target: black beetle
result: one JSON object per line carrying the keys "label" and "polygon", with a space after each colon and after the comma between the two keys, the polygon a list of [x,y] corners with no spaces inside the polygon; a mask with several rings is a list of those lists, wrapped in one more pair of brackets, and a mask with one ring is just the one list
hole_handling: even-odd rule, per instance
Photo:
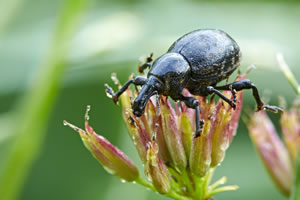
{"label": "black beetle", "polygon": [[146,63],[139,66],[139,73],[148,67],[151,68],[146,77],[139,76],[126,82],[118,92],[114,93],[112,89],[106,85],[106,90],[112,97],[115,103],[117,102],[119,97],[128,87],[132,83],[136,85],[142,85],[142,89],[132,105],[133,112],[137,117],[143,114],[146,104],[150,97],[156,94],[161,94],[165,96],[170,96],[174,101],[179,100],[184,102],[188,107],[196,110],[196,136],[200,136],[202,129],[203,123],[200,119],[200,108],[197,100],[193,97],[186,97],[181,94],[185,87],[192,95],[206,96],[214,93],[228,103],[235,109],[236,104],[235,99],[231,100],[224,96],[219,90],[231,90],[234,98],[235,96],[235,91],[239,91],[245,89],[252,89],[254,97],[256,101],[258,110],[266,109],[275,112],[281,111],[281,109],[275,106],[264,105],[254,84],[249,80],[244,80],[238,81],[222,86],[216,86],[217,83],[227,78],[236,70],[240,63],[241,55],[240,49],[236,42],[226,33],[220,30],[212,29],[200,29],[191,32],[181,37],[169,48],[167,52],[155,60],[152,66],[152,53],[147,59]]}

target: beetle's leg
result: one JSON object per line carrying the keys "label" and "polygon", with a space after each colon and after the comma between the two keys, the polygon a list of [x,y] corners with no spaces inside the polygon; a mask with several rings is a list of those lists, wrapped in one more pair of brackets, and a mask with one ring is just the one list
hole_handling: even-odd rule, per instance
{"label": "beetle's leg", "polygon": [[[234,98],[233,100],[230,99],[225,96],[219,91],[214,87],[211,86],[207,86],[205,89],[207,90],[208,94],[212,94],[213,93],[217,94],[220,98],[227,102],[233,109],[236,109],[236,99]],[[231,90],[234,97],[235,97],[235,94],[232,88]]]}
{"label": "beetle's leg", "polygon": [[133,79],[129,80],[115,93],[114,92],[111,87],[109,87],[106,83],[105,85],[106,89],[106,93],[113,99],[114,103],[117,103],[118,100],[120,95],[124,92],[125,92],[127,88],[128,88],[130,84],[139,85],[143,85],[145,84],[147,80],[146,78],[141,76],[138,76]]}
{"label": "beetle's leg", "polygon": [[249,80],[240,80],[227,85],[215,87],[216,89],[225,90],[230,90],[230,88],[233,90],[239,91],[245,89],[252,89],[252,92],[256,102],[258,111],[263,109],[277,113],[279,111],[283,111],[282,109],[276,106],[265,105],[261,99],[259,95],[258,90],[254,84]]}
{"label": "beetle's leg", "polygon": [[232,87],[232,85],[230,85],[229,88],[232,94],[233,99],[233,103],[236,104],[236,89],[235,91]]}
{"label": "beetle's leg", "polygon": [[182,95],[181,95],[179,100],[183,101],[185,103],[187,107],[195,109],[196,113],[196,133],[195,137],[201,136],[202,129],[204,124],[204,121],[202,120],[200,120],[200,107],[197,100],[193,97],[186,97]]}
{"label": "beetle's leg", "polygon": [[143,74],[143,72],[146,68],[150,67],[149,68],[151,67],[151,63],[153,60],[152,56],[153,58],[153,53],[149,53],[151,54],[146,58],[146,62],[142,64],[139,64],[138,67],[138,72]]}

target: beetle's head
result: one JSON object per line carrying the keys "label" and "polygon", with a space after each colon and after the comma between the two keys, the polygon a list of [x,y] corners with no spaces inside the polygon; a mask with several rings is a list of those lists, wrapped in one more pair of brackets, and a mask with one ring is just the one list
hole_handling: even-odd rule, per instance
{"label": "beetle's head", "polygon": [[145,108],[146,104],[152,95],[159,94],[163,91],[163,87],[164,87],[160,80],[158,79],[154,76],[149,76],[147,82],[142,88],[139,94],[135,100],[134,101],[132,106],[133,112],[133,114],[139,117],[140,116],[144,113]]}

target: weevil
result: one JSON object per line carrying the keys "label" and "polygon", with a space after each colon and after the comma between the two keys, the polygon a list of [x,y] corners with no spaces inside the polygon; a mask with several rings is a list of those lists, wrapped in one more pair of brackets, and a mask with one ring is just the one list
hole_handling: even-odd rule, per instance
{"label": "weevil", "polygon": [[[181,93],[185,87],[191,94],[201,96],[207,96],[211,94],[216,94],[235,109],[236,105],[235,92],[245,89],[252,89],[253,95],[257,104],[257,110],[268,110],[274,112],[283,111],[278,107],[264,104],[259,95],[257,87],[249,80],[242,80],[221,86],[217,86],[217,83],[227,78],[238,68],[241,58],[241,52],[237,43],[228,34],[223,31],[215,29],[199,29],[186,34],[175,41],[165,54],[159,57],[153,63],[152,54],[148,57],[146,62],[138,67],[138,71],[142,73],[147,68],[151,68],[147,74],[147,78],[142,76],[138,76],[126,82],[116,94],[107,84],[106,92],[110,94],[116,104],[120,95],[128,88],[130,84],[138,85],[142,87],[132,106],[133,114],[139,117],[143,114],[147,102],[151,96],[157,94],[171,97],[174,101],[183,101],[187,107],[195,109],[196,131],[196,137],[201,135],[204,122],[200,118],[200,108],[196,98],[189,96],[185,96]],[[232,100],[223,95],[219,90],[230,90],[234,97]]]}

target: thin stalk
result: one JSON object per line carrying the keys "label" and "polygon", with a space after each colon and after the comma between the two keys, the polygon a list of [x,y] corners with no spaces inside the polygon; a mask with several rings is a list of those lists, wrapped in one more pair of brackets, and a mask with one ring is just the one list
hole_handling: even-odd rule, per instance
{"label": "thin stalk", "polygon": [[207,173],[204,178],[203,184],[201,188],[202,188],[202,193],[201,191],[202,197],[203,197],[207,195],[206,193],[208,190],[209,185],[210,183],[215,170],[215,168],[211,168]]}
{"label": "thin stalk", "polygon": [[12,200],[17,199],[23,186],[28,173],[30,170],[33,163],[38,156],[45,136],[45,131],[50,113],[54,105],[55,100],[58,94],[59,87],[65,68],[65,58],[68,51],[67,47],[69,46],[74,31],[78,24],[78,21],[85,7],[86,1],[82,0],[66,0],[58,23],[56,29],[49,53],[45,60],[45,63],[38,69],[42,70],[37,74],[37,80],[33,83],[34,85],[20,101],[16,111],[15,129],[10,133],[15,136],[15,138],[11,145],[7,159],[3,163],[3,170],[0,175],[0,194],[2,200]]}
{"label": "thin stalk", "polygon": [[292,190],[292,194],[290,200],[300,200],[300,153],[298,153],[295,169],[295,177],[293,186]]}
{"label": "thin stalk", "polygon": [[238,186],[234,185],[230,186],[226,186],[218,188],[214,190],[208,194],[206,195],[209,196],[213,196],[213,195],[221,192],[228,191],[237,190],[238,188]]}
{"label": "thin stalk", "polygon": [[155,192],[157,192],[155,188],[154,188],[152,184],[140,177],[136,180],[136,184],[137,183]]}
{"label": "thin stalk", "polygon": [[191,194],[194,192],[193,185],[192,187],[191,181],[188,174],[186,170],[182,170],[182,177],[186,187],[187,187],[187,191]]}
{"label": "thin stalk", "polygon": [[[137,183],[155,192],[157,192],[156,190],[151,183],[150,183],[144,179],[140,177],[136,180],[136,184]],[[181,200],[190,200],[190,198],[186,197],[183,196],[179,194],[174,191],[171,190],[168,194],[165,195],[168,196],[174,199]]]}
{"label": "thin stalk", "polygon": [[297,95],[300,95],[300,86],[296,79],[294,75],[291,71],[289,67],[285,61],[283,55],[280,53],[277,54],[277,59],[280,67],[282,71],[286,77],[288,81],[295,91]]}
{"label": "thin stalk", "polygon": [[174,199],[179,200],[191,200],[193,199],[188,197],[182,196],[178,194],[173,191],[169,191],[171,192],[165,195],[168,196]]}
{"label": "thin stalk", "polygon": [[193,178],[195,186],[195,191],[193,196],[198,197],[198,198],[202,197],[202,192],[203,192],[201,188],[202,188],[203,180],[203,178],[195,176],[193,176]]}

